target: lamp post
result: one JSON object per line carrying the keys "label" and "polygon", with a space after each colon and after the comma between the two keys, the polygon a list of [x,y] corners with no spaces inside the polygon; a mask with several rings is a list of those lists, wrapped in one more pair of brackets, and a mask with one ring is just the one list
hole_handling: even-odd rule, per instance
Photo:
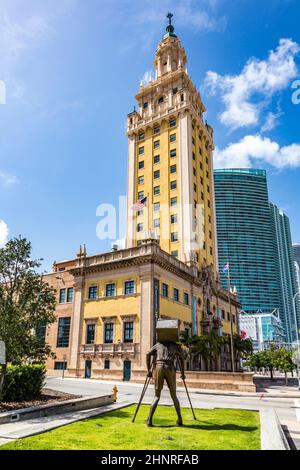
{"label": "lamp post", "polygon": [[299,369],[300,353],[299,336],[297,320],[296,307],[296,299],[299,294],[300,296],[300,291],[299,291],[294,295],[293,299],[293,303],[294,317],[296,332],[297,350],[297,368],[298,386],[298,390],[300,390],[300,380]]}

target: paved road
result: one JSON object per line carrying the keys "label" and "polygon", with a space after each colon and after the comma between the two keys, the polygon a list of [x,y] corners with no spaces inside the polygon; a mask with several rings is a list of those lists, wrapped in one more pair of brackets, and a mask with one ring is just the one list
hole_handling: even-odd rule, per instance
{"label": "paved road", "polygon": [[[272,398],[264,396],[261,400],[260,397],[235,396],[206,394],[190,391],[193,405],[197,408],[217,408],[215,407],[228,408],[253,409],[258,410],[264,408],[274,408],[285,431],[291,446],[300,450],[300,400],[289,398]],[[85,396],[91,396],[112,393],[114,382],[78,379],[64,379],[53,377],[49,377],[46,382],[46,387],[51,389],[73,394]],[[123,400],[129,400],[138,401],[141,393],[142,385],[129,383],[117,383],[118,393],[118,397]],[[189,405],[184,389],[178,388],[178,396],[182,406],[188,407]],[[151,402],[154,394],[153,387],[150,385],[145,397],[144,402]],[[161,404],[171,404],[168,390],[163,390]]]}

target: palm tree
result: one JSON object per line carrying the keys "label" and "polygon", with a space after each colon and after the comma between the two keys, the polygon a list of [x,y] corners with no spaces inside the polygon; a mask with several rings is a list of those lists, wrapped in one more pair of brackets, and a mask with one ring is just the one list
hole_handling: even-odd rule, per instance
{"label": "palm tree", "polygon": [[[241,335],[237,334],[233,335],[233,343],[234,355],[235,363],[237,364],[239,360],[240,359],[244,358],[248,358],[253,352],[253,344],[251,339],[250,338],[246,338]],[[231,347],[230,339],[229,337],[228,340],[229,344]]]}

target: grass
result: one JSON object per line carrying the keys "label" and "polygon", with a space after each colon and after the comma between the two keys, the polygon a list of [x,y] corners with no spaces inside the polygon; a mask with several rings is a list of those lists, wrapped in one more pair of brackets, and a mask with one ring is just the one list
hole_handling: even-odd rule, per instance
{"label": "grass", "polygon": [[176,413],[173,407],[159,406],[153,420],[154,428],[147,428],[145,423],[150,407],[146,405],[141,407],[135,423],[132,422],[135,406],[125,408],[94,418],[78,422],[38,435],[15,441],[0,448],[4,450],[230,450],[260,450],[260,435],[259,412],[235,409],[195,409],[197,421],[193,420],[191,409],[182,409],[184,427],[176,427]]}

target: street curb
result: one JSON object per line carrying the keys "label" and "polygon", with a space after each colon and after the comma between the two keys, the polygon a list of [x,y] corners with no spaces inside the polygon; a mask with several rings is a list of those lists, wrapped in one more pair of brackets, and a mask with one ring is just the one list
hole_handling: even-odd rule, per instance
{"label": "street curb", "polygon": [[37,418],[56,415],[59,414],[84,410],[92,409],[110,404],[114,402],[113,395],[103,395],[101,396],[95,396],[72,399],[50,404],[40,405],[35,407],[25,408],[8,412],[0,413],[0,425],[22,421]]}
{"label": "street curb", "polygon": [[56,420],[65,421],[58,423],[54,424],[51,421],[46,427],[41,423],[40,429],[35,429],[34,431],[26,430],[20,432],[16,431],[12,433],[8,433],[7,436],[0,436],[0,447],[11,442],[33,436],[43,434],[58,428],[70,425],[70,424],[92,418],[114,411],[121,409],[126,408],[135,404],[135,402],[124,401],[119,403],[120,404],[115,403],[109,404],[100,408],[98,408],[87,410],[82,410],[78,411],[78,416],[72,418],[68,413],[56,416]]}
{"label": "street curb", "polygon": [[289,445],[279,421],[276,411],[272,408],[270,409],[261,409],[260,412],[261,439],[261,450],[290,450]]}

